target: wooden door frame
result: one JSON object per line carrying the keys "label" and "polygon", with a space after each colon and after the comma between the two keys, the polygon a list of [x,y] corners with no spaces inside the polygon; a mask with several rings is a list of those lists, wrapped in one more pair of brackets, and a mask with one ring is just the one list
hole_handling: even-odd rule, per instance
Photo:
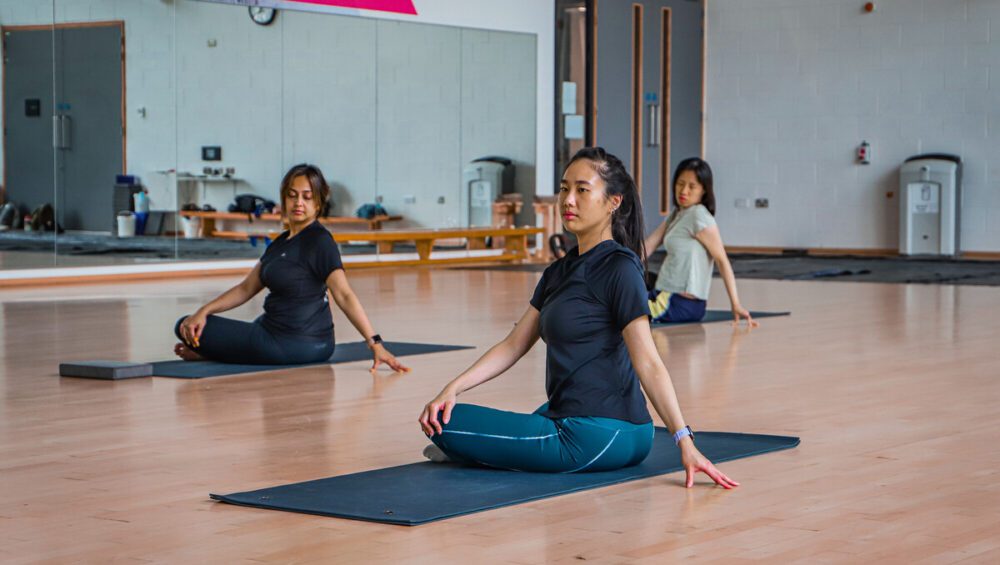
{"label": "wooden door frame", "polygon": [[[587,35],[585,52],[587,59],[585,65],[586,73],[585,116],[588,126],[585,133],[585,145],[590,146],[598,146],[597,131],[597,57],[599,0],[586,0]],[[707,105],[707,70],[708,0],[698,0],[702,11],[701,21],[702,27],[701,97],[700,134],[700,156],[703,160],[706,155],[707,134],[706,129]],[[668,120],[669,106],[669,99],[664,99],[665,107],[660,119],[664,124]],[[669,200],[666,206],[659,206],[661,215],[668,213],[670,205]],[[669,173],[669,162],[660,167]],[[669,174],[666,174],[663,181],[669,186]],[[660,134],[670,136],[664,126]],[[661,74],[664,66],[661,62]]]}
{"label": "wooden door frame", "polygon": [[[670,172],[671,92],[670,74],[672,66],[672,8],[665,7],[660,9],[660,89],[662,97],[662,107],[659,118],[660,122],[659,140],[660,146],[660,200],[658,208],[661,216],[667,216],[671,210],[671,201],[669,194],[671,185]],[[702,142],[700,152],[704,155],[703,136],[704,120],[701,120],[702,130]],[[702,114],[704,109],[704,98],[702,104]]]}
{"label": "wooden door frame", "polygon": [[[120,65],[121,87],[121,105],[120,112],[122,124],[121,134],[122,146],[122,175],[127,172],[127,132],[126,109],[126,55],[125,24],[124,20],[107,20],[103,21],[31,25],[6,25],[0,26],[0,36],[3,36],[1,58],[2,56],[2,82],[0,82],[0,88],[6,97],[6,83],[7,71],[6,67],[7,53],[5,33],[15,31],[40,31],[47,30],[53,32],[57,29],[66,29],[108,27],[118,27],[120,32],[121,52]],[[7,128],[6,99],[0,111],[0,126],[3,132],[3,151],[2,160],[3,168],[2,189],[0,189],[0,202],[6,202],[7,175],[6,149],[7,145]]]}
{"label": "wooden door frame", "polygon": [[631,104],[629,111],[630,121],[630,161],[632,177],[641,199],[643,176],[643,152],[645,148],[645,141],[643,137],[643,121],[645,117],[644,51],[645,45],[644,27],[645,23],[645,12],[643,4],[634,2],[631,6],[629,19],[631,26],[631,34],[630,38],[631,52],[630,96]]}

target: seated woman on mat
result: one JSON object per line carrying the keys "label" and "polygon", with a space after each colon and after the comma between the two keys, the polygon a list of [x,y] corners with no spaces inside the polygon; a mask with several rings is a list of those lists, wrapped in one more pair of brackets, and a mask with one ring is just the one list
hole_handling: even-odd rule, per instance
{"label": "seated woman on mat", "polygon": [[[330,189],[320,170],[313,165],[301,164],[293,167],[285,174],[280,187],[281,206],[288,228],[269,245],[258,263],[244,280],[188,316],[182,317],[175,326],[175,333],[182,342],[175,345],[175,353],[184,360],[205,359],[229,363],[270,364],[292,364],[319,363],[330,358],[335,348],[332,317],[327,291],[371,348],[374,362],[372,369],[383,363],[395,370],[408,370],[384,347],[380,336],[374,332],[363,308],[347,281],[337,244],[318,220],[321,204],[328,200]],[[247,302],[265,288],[270,291],[264,302],[264,314],[252,322],[238,321],[214,315],[235,308]]]}
{"label": "seated woman on mat", "polygon": [[653,322],[680,322],[699,321],[705,316],[714,263],[718,262],[719,270],[729,295],[735,324],[744,317],[751,328],[758,325],[740,302],[733,272],[714,217],[715,201],[712,172],[707,162],[699,158],[688,158],[678,164],[673,181],[673,210],[664,221],[645,241],[647,259],[662,244],[667,254],[659,272],[655,286],[647,297]]}
{"label": "seated woman on mat", "polygon": [[[434,444],[424,451],[430,460],[451,460],[522,471],[559,473],[612,470],[640,463],[651,450],[654,428],[640,385],[678,443],[690,487],[698,470],[705,473],[726,489],[739,485],[716,469],[696,448],[690,428],[685,424],[670,377],[654,344],[648,320],[648,308],[641,261],[643,241],[642,212],[636,187],[620,160],[599,148],[584,148],[575,154],[561,180],[559,203],[566,229],[577,236],[579,245],[545,270],[526,311],[511,333],[447,386],[424,407],[418,422]],[[546,389],[549,401],[532,414],[513,413],[469,404],[456,404],[456,396],[503,373],[532,348],[540,336],[546,341]]]}

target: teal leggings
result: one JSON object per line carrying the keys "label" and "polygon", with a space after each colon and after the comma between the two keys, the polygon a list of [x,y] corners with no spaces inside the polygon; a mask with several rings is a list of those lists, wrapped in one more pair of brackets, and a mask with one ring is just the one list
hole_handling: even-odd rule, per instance
{"label": "teal leggings", "polygon": [[596,417],[575,417],[552,419],[538,414],[545,409],[544,405],[532,414],[515,413],[467,404],[456,404],[453,409],[449,423],[443,426],[443,433],[434,435],[431,439],[453,461],[519,471],[560,473],[608,471],[638,464],[647,456],[651,448],[654,430],[653,423],[637,424],[615,419]]}

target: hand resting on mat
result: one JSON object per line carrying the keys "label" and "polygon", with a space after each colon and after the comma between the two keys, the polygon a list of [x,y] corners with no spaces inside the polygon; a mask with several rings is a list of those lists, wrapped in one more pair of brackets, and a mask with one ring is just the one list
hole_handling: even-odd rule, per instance
{"label": "hand resting on mat", "polygon": [[396,372],[409,372],[410,368],[406,367],[391,354],[380,342],[371,347],[373,354],[373,364],[370,370],[373,373],[377,371],[379,365],[384,364]]}
{"label": "hand resting on mat", "polygon": [[740,304],[737,303],[732,305],[732,310],[734,319],[733,326],[738,326],[742,318],[745,318],[747,322],[747,327],[752,328],[759,326],[759,322],[753,320],[749,311]]}

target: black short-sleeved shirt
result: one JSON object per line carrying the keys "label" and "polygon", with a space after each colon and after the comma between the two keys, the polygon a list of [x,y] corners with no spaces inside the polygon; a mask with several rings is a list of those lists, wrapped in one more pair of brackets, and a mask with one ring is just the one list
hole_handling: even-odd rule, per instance
{"label": "black short-sleeved shirt", "polygon": [[540,335],[547,345],[546,384],[549,406],[542,414],[551,418],[581,416],[614,418],[638,424],[649,423],[651,419],[621,331],[635,319],[650,314],[640,260],[633,252],[609,239],[581,255],[576,247],[546,269],[530,302],[540,313]]}
{"label": "black short-sleeved shirt", "polygon": [[327,294],[326,279],[332,271],[343,267],[339,249],[328,230],[317,221],[309,225],[294,237],[289,238],[289,232],[285,231],[268,246],[260,261],[261,265],[260,278],[262,283],[270,292],[265,300],[261,322],[269,331],[318,339],[332,339],[333,325]]}

